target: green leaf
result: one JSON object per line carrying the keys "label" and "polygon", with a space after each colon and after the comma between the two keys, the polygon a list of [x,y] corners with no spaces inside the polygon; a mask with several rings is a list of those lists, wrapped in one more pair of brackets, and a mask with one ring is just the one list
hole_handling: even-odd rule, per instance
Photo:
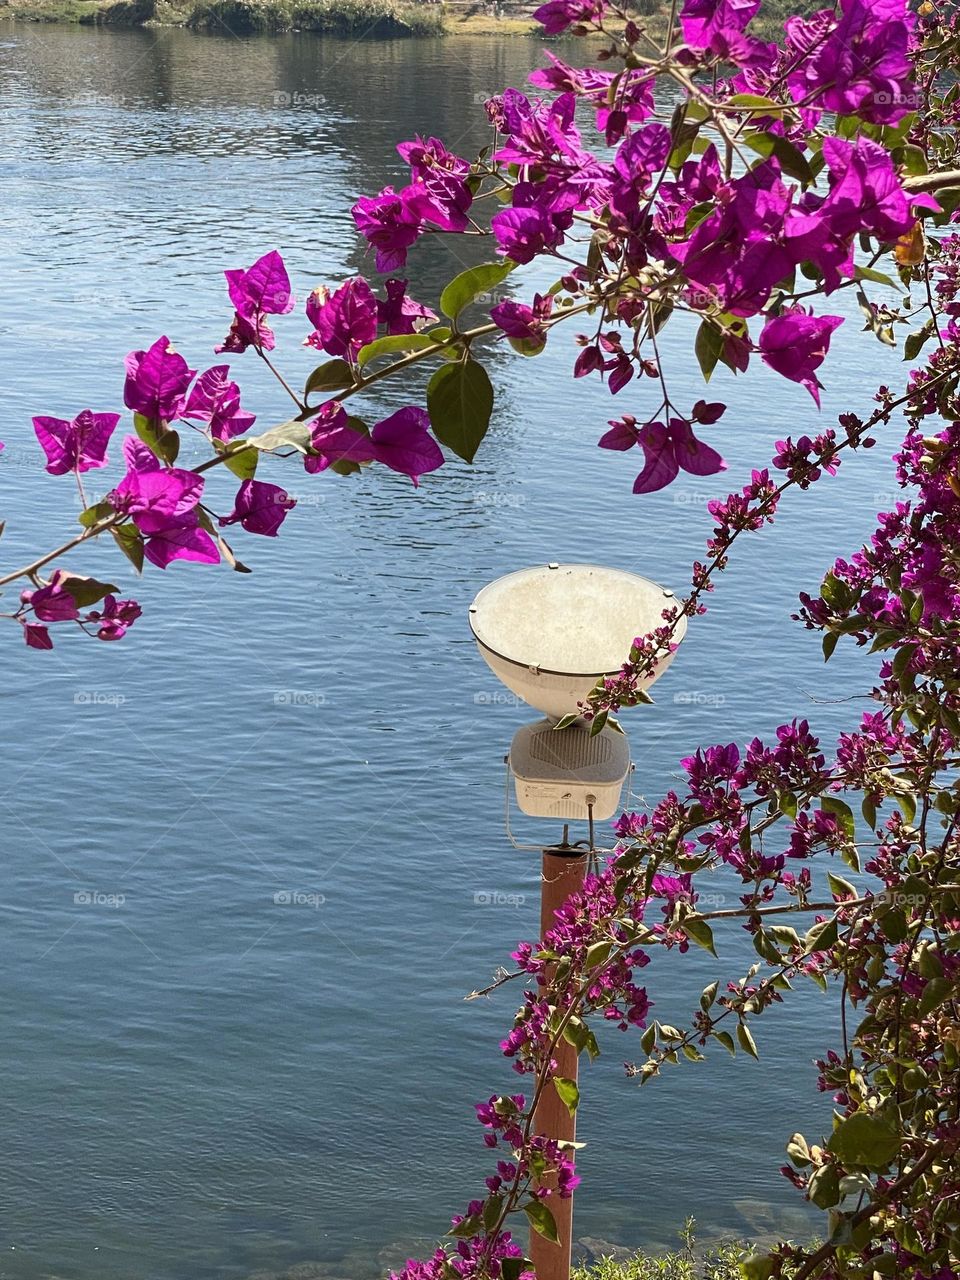
{"label": "green leaf", "polygon": [[[942,212],[933,216],[934,225],[941,227],[950,221],[952,215],[960,205],[960,187],[954,187],[939,188],[936,194],[936,199],[941,206]],[[921,211],[923,217],[930,216],[927,211]]]}
{"label": "green leaf", "polygon": [[133,565],[138,573],[142,572],[144,557],[144,539],[134,524],[127,523],[111,527],[110,532],[119,548]]}
{"label": "green leaf", "polygon": [[570,1019],[566,1024],[563,1031],[563,1038],[577,1049],[578,1054],[586,1049],[592,1061],[599,1056],[600,1050],[594,1034],[580,1019]]}
{"label": "green leaf", "polygon": [[715,947],[712,929],[708,923],[699,916],[688,916],[680,922],[679,926],[687,935],[693,941],[716,957],[717,953]]}
{"label": "green leaf", "polygon": [[253,447],[241,447],[246,445],[246,440],[231,441],[231,448],[222,451],[223,463],[226,468],[239,479],[246,480],[254,478],[256,472],[259,456],[257,449]]}
{"label": "green leaf", "polygon": [[485,1229],[489,1232],[495,1228],[500,1219],[503,1207],[503,1197],[500,1195],[490,1195],[484,1204],[483,1211],[483,1221]]}
{"label": "green leaf", "polygon": [[535,1200],[523,1206],[524,1210],[534,1230],[549,1241],[555,1244],[560,1242],[555,1220],[551,1211],[543,1201]]}
{"label": "green leaf", "polygon": [[808,1143],[802,1134],[794,1133],[786,1145],[786,1152],[792,1163],[798,1167],[803,1168],[810,1164],[810,1153]]}
{"label": "green leaf", "polygon": [[831,1163],[822,1164],[811,1176],[808,1186],[808,1195],[811,1202],[820,1208],[826,1210],[838,1204],[841,1198],[839,1183],[839,1174],[835,1164]]}
{"label": "green leaf", "polygon": [[809,929],[804,938],[804,944],[807,952],[827,950],[836,944],[839,934],[838,924],[835,916],[817,923]]}
{"label": "green leaf", "polygon": [[157,422],[139,413],[134,413],[133,420],[136,433],[158,459],[172,465],[178,456],[180,443],[179,436],[175,430],[167,429],[161,432]]}
{"label": "green leaf", "polygon": [[912,824],[916,816],[917,808],[917,802],[914,795],[906,791],[894,793],[893,798],[900,809],[907,824]]}
{"label": "green leaf", "polygon": [[100,601],[108,594],[116,594],[119,589],[116,585],[101,582],[94,578],[64,574],[58,579],[59,585],[68,591],[80,608],[88,607]]}
{"label": "green leaf", "polygon": [[855,266],[854,278],[859,281],[865,280],[884,285],[896,289],[901,289],[899,283],[891,277],[872,268],[861,266]]}
{"label": "green leaf", "polygon": [[715,1001],[718,993],[719,984],[718,981],[714,981],[703,990],[700,999],[700,1007],[704,1012],[708,1011]]}
{"label": "green leaf", "polygon": [[821,585],[820,595],[830,607],[836,610],[842,610],[849,606],[852,596],[849,586],[832,572],[828,572],[825,576]]}
{"label": "green leaf", "polygon": [[848,881],[842,877],[837,875],[832,872],[827,872],[827,878],[831,893],[835,897],[843,899],[857,897],[857,892],[854,886]]}
{"label": "green leaf", "polygon": [[450,364],[440,367],[432,376],[427,388],[427,407],[432,427],[437,438],[467,462],[471,464],[488,429],[493,405],[493,389],[485,369],[477,362],[469,360],[464,363]]}
{"label": "green leaf", "polygon": [[390,335],[374,340],[361,348],[358,355],[358,362],[362,367],[384,354],[405,353],[423,350],[436,345],[436,340],[427,333],[418,333]]}
{"label": "green leaf", "polygon": [[115,513],[115,508],[108,501],[102,501],[87,508],[79,515],[78,522],[85,528],[90,528],[107,518]]}
{"label": "green leaf", "polygon": [[609,714],[608,710],[604,709],[597,713],[590,722],[590,737],[599,735],[602,731],[606,724]]}
{"label": "green leaf", "polygon": [[557,1094],[571,1115],[576,1114],[580,1096],[578,1086],[575,1081],[561,1077],[553,1077],[553,1084]]}
{"label": "green leaf", "polygon": [[489,264],[481,264],[457,275],[444,289],[439,299],[442,312],[455,321],[463,310],[481,295],[493,289],[507,277],[517,264],[509,261]]}
{"label": "green leaf", "polygon": [[787,175],[796,179],[806,186],[814,182],[814,175],[806,158],[795,146],[782,136],[768,133],[755,133],[744,138],[744,142],[764,158],[768,158],[772,155],[776,156],[782,169]]}
{"label": "green leaf", "polygon": [[758,113],[765,114],[778,118],[784,114],[785,108],[782,104],[763,96],[751,93],[736,93],[725,100],[731,105],[759,109]]}
{"label": "green leaf", "polygon": [[314,369],[308,377],[305,385],[304,394],[305,399],[315,392],[328,392],[350,388],[354,386],[355,380],[353,372],[346,361],[338,358],[328,361]]}
{"label": "green leaf", "polygon": [[916,358],[927,341],[932,336],[934,329],[933,324],[929,321],[918,330],[907,335],[904,341],[904,360],[909,361]]}
{"label": "green leaf", "polygon": [[829,814],[837,818],[839,826],[847,838],[852,841],[855,837],[856,831],[854,816],[850,807],[847,803],[835,796],[821,796],[821,808]]}
{"label": "green leaf", "polygon": [[903,166],[905,173],[911,176],[925,175],[929,170],[925,153],[921,148],[913,144],[906,144],[896,148],[894,159],[895,164]]}
{"label": "green leaf", "polygon": [[840,637],[838,632],[828,632],[823,636],[822,647],[825,662],[829,661],[837,646]]}
{"label": "green leaf", "polygon": [[520,355],[526,358],[531,358],[540,354],[545,350],[546,342],[545,338],[520,338],[508,337],[509,346]]}
{"label": "green leaf", "polygon": [[839,1122],[826,1146],[845,1165],[856,1165],[879,1171],[889,1165],[900,1149],[900,1136],[881,1116],[865,1111],[858,1111]]}
{"label": "green leaf", "polygon": [[730,1033],[724,1030],[718,1030],[713,1033],[714,1037],[719,1043],[725,1047],[732,1057],[736,1057],[736,1048],[733,1038]]}
{"label": "green leaf", "polygon": [[287,448],[291,448],[305,455],[311,446],[312,430],[306,423],[292,420],[277,426],[258,436],[249,437],[245,443],[260,451],[273,451]]}
{"label": "green leaf", "polygon": [[742,1022],[738,1024],[737,1033],[737,1040],[741,1048],[755,1059],[758,1060],[759,1056],[754,1038],[746,1024]]}
{"label": "green leaf", "polygon": [[656,1023],[652,1022],[643,1032],[640,1041],[640,1046],[643,1052],[649,1056],[655,1046],[658,1028]]}
{"label": "green leaf", "polygon": [[933,977],[928,980],[923,990],[919,1006],[919,1012],[922,1018],[931,1012],[954,994],[955,984],[951,979],[944,977]]}
{"label": "green leaf", "polygon": [[580,718],[579,713],[566,713],[553,727],[553,731],[559,731],[564,729],[577,722]]}
{"label": "green leaf", "polygon": [[448,1236],[461,1239],[469,1239],[479,1234],[483,1228],[483,1222],[480,1214],[473,1214],[468,1216],[456,1226],[451,1228],[447,1233]]}
{"label": "green leaf", "polygon": [[695,342],[695,353],[705,382],[709,382],[711,376],[721,355],[723,347],[723,340],[719,329],[709,321],[705,320],[699,326]]}
{"label": "green leaf", "polygon": [[753,1254],[739,1262],[740,1271],[745,1280],[769,1280],[774,1275],[775,1265],[775,1259],[769,1254]]}
{"label": "green leaf", "polygon": [[589,971],[606,961],[613,947],[613,943],[608,941],[600,941],[590,945],[587,950],[585,958],[585,969]]}

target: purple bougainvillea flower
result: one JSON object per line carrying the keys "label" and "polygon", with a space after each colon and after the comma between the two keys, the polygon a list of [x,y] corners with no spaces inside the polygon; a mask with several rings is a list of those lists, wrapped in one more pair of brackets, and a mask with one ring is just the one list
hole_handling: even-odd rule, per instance
{"label": "purple bougainvillea flower", "polygon": [[621,420],[609,420],[610,430],[604,434],[598,442],[598,446],[607,450],[626,451],[640,443],[640,432],[637,426],[637,419],[631,415],[625,414]]}
{"label": "purple bougainvillea flower", "polygon": [[938,211],[940,206],[931,195],[905,192],[890,155],[883,147],[867,138],[859,137],[853,142],[827,136],[823,143],[823,153],[830,175],[830,192],[817,212],[834,236],[854,235],[864,230],[886,241],[894,240],[912,229],[916,217],[915,210],[921,208]]}
{"label": "purple bougainvillea flower", "polygon": [[242,482],[235,498],[234,509],[230,515],[219,519],[221,528],[238,522],[247,532],[275,537],[288,512],[296,506],[296,501],[288,496],[280,486],[249,479]]}
{"label": "purple bougainvillea flower", "polygon": [[375,425],[369,434],[353,429],[342,406],[334,402],[326,402],[323,414],[312,422],[312,446],[321,456],[304,459],[305,469],[312,472],[323,471],[338,460],[360,464],[378,461],[389,468],[406,475],[418,486],[420,476],[437,469],[444,461],[442,452],[428,431],[429,417],[425,411],[412,407],[402,409]]}
{"label": "purple bougainvillea flower", "polygon": [[511,300],[507,300],[491,308],[490,313],[491,318],[507,337],[524,344],[529,354],[534,354],[543,348],[546,342],[546,323],[552,312],[553,296],[536,294],[532,306]]}
{"label": "purple bougainvillea flower", "polygon": [[648,191],[654,176],[664,168],[672,148],[670,131],[664,125],[653,123],[635,131],[620,147],[613,167],[614,174],[610,187],[610,209],[630,225],[643,195]]}
{"label": "purple bougainvillea flower", "polygon": [[434,137],[425,139],[418,135],[415,139],[398,144],[396,149],[403,159],[410,165],[413,180],[422,180],[427,178],[433,170],[440,169],[461,176],[468,175],[471,163],[449,151],[441,140]]}
{"label": "purple bougainvillea flower", "polygon": [[321,406],[317,415],[310,423],[312,435],[311,445],[319,456],[311,455],[304,456],[304,469],[309,473],[314,474],[324,471],[335,461],[344,460],[359,464],[374,461],[369,435],[365,432],[351,428],[348,416],[341,403],[336,401],[327,401]]}
{"label": "purple bougainvillea flower", "polygon": [[715,38],[719,35],[728,45],[731,38],[742,34],[760,7],[760,0],[687,0],[679,15],[684,41],[693,48],[713,51]]}
{"label": "purple bougainvillea flower", "polygon": [[491,220],[491,227],[496,238],[498,249],[515,262],[522,264],[529,262],[547,247],[556,247],[562,238],[549,214],[536,207],[506,209],[496,213]]}
{"label": "purple bougainvillea flower", "polygon": [[261,315],[254,321],[236,312],[229,331],[222,343],[214,348],[215,353],[241,354],[251,346],[258,350],[265,351],[273,350],[275,346],[275,335]]}
{"label": "purple bougainvillea flower", "polygon": [[124,402],[127,407],[153,420],[170,421],[181,416],[186,400],[186,393],[196,371],[189,368],[185,360],[171,346],[168,338],[162,335],[148,350],[129,353],[125,358],[126,376],[124,391]]}
{"label": "purple bougainvillea flower", "polygon": [[557,209],[549,199],[548,184],[539,184],[540,190],[531,183],[517,183],[513,193],[513,207],[499,211],[491,218],[491,227],[500,251],[517,263],[527,263],[544,250],[557,248],[563,241],[565,232],[573,222],[573,211],[571,207]]}
{"label": "purple bougainvillea flower", "polygon": [[389,335],[416,333],[438,318],[434,312],[405,294],[407,279],[389,278],[385,283],[386,299],[377,301],[377,317],[379,323],[385,325]]}
{"label": "purple bougainvillea flower", "polygon": [[[628,124],[645,122],[653,113],[653,74],[647,71],[633,70],[618,73],[601,71],[595,68],[573,68],[549,50],[543,50],[553,65],[533,72],[527,79],[536,87],[561,93],[571,92],[590,101],[597,109],[596,125],[604,133],[607,144],[612,146],[622,137]],[[617,79],[615,108],[609,104],[610,85]]]}
{"label": "purple bougainvillea flower", "polygon": [[442,452],[428,430],[429,418],[425,410],[407,406],[378,423],[370,432],[375,458],[391,469],[408,476],[417,488],[420,476],[438,469],[445,462]]}
{"label": "purple bougainvillea flower", "polygon": [[196,509],[191,509],[184,514],[172,516],[148,513],[135,516],[134,520],[145,539],[144,554],[157,567],[164,569],[174,560],[181,559],[201,563],[218,563],[220,558],[216,545],[208,533],[200,526]]}
{"label": "purple bougainvillea flower", "polygon": [[376,338],[378,319],[377,301],[369,284],[361,275],[347,281],[332,293],[326,287],[319,287],[309,295],[306,306],[307,317],[314,326],[314,331],[306,340],[306,345],[322,350],[335,357],[345,358],[353,363],[362,347]]}
{"label": "purple bougainvillea flower", "polygon": [[549,0],[535,10],[532,16],[534,20],[542,24],[546,35],[560,35],[573,24],[600,23],[606,10],[603,0]]}
{"label": "purple bougainvillea flower", "polygon": [[99,623],[97,638],[106,641],[120,640],[129,628],[142,614],[142,609],[136,600],[119,600],[110,593],[105,598],[100,609],[92,611],[85,616],[84,622]]}
{"label": "purple bougainvillea flower", "polygon": [[229,365],[217,365],[207,370],[198,377],[191,391],[182,416],[186,418],[207,422],[211,436],[224,441],[242,434],[250,428],[256,420],[256,415],[240,409],[240,393],[238,385],[229,379]]}
{"label": "purple bougainvillea flower", "polygon": [[777,316],[768,317],[759,339],[759,347],[763,361],[781,375],[806,387],[819,407],[821,385],[815,375],[827,354],[832,333],[844,320],[839,316],[815,316],[800,307],[786,309]]}
{"label": "purple bougainvillea flower", "polygon": [[192,471],[158,466],[154,469],[137,469],[128,471],[121,482],[107,497],[119,512],[130,515],[138,525],[142,517],[178,517],[194,509],[203,491],[204,478]]}
{"label": "purple bougainvillea flower", "polygon": [[638,433],[638,442],[644,453],[646,464],[633,485],[633,493],[649,493],[663,488],[676,478],[681,468],[694,475],[711,475],[726,469],[726,463],[717,452],[695,437],[690,423],[678,418],[671,418],[668,425],[658,422],[647,422]]}
{"label": "purple bougainvillea flower", "polygon": [[58,569],[48,585],[34,590],[21,591],[21,603],[31,609],[39,621],[44,623],[74,620],[79,617],[79,610],[74,597],[62,584],[63,572]]}
{"label": "purple bougainvillea flower", "polygon": [[444,231],[457,232],[465,230],[468,224],[467,212],[471,206],[473,199],[472,193],[462,178],[445,170],[436,169],[431,171],[420,181],[405,189],[404,194],[410,213],[418,217],[421,224],[427,222],[432,223]]}
{"label": "purple bougainvillea flower", "polygon": [[699,223],[686,243],[669,245],[669,253],[683,264],[685,273],[691,283],[717,295],[728,311],[744,316],[755,314],[767,301],[774,286],[788,275],[795,265],[806,256],[784,242],[784,225],[793,195],[781,182],[779,165],[767,160],[731,183],[728,197],[720,207]]}
{"label": "purple bougainvillea flower", "polygon": [[52,650],[53,643],[46,626],[34,623],[23,622],[23,628],[25,641],[28,647],[39,649]]}
{"label": "purple bougainvillea flower", "polygon": [[518,90],[507,88],[502,97],[504,144],[495,154],[495,159],[505,164],[540,165],[550,169],[555,158],[561,157],[570,164],[589,163],[592,158],[583,150],[580,134],[575,123],[577,100],[573,92],[563,93],[551,103],[529,98]]}
{"label": "purple bougainvillea flower", "polygon": [[128,472],[146,472],[159,470],[161,464],[156,456],[149,447],[136,437],[127,435],[122,442],[122,451]]}
{"label": "purple bougainvillea flower", "polygon": [[160,467],[155,458],[137,442],[124,441],[124,454],[130,469],[108,499],[120,514],[130,516],[145,540],[144,553],[159,568],[165,568],[174,559],[185,559],[203,563],[218,563],[220,556],[213,539],[200,525],[197,507],[204,485],[204,477],[188,470]]}
{"label": "purple bougainvillea flower", "polygon": [[229,297],[238,315],[252,321],[266,315],[286,315],[293,309],[295,302],[286,268],[280,253],[274,250],[262,256],[247,270],[229,270],[224,273],[227,281]]}
{"label": "purple bougainvillea flower", "polygon": [[70,421],[47,417],[34,417],[32,421],[35,432],[48,460],[45,469],[51,475],[62,475],[72,471],[83,472],[106,465],[107,461],[106,451],[109,440],[119,421],[120,414],[107,413],[97,414],[86,408]]}
{"label": "purple bougainvillea flower", "polygon": [[794,16],[786,23],[791,70],[787,82],[797,101],[813,98],[816,107],[843,115],[857,115],[871,123],[892,124],[920,106],[909,51],[916,20],[904,0],[841,0],[840,13],[836,21],[832,10],[823,11],[806,20]]}
{"label": "purple bougainvillea flower", "polygon": [[353,206],[351,212],[358,230],[376,250],[376,267],[378,271],[391,271],[401,268],[405,263],[408,249],[420,235],[421,217],[411,206],[410,199],[411,187],[398,193],[388,185],[377,196],[360,198]]}

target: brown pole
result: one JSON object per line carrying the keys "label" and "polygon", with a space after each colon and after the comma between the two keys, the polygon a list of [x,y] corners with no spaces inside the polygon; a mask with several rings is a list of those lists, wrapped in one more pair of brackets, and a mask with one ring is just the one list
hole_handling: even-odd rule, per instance
{"label": "brown pole", "polygon": [[[541,893],[541,939],[555,923],[555,914],[571,894],[578,892],[583,886],[588,858],[586,854],[568,854],[544,849],[542,860]],[[530,1237],[530,1256],[538,1280],[569,1280],[571,1265],[573,1200],[551,1195],[546,1201],[555,1218],[560,1244],[554,1244],[534,1230]],[[556,1140],[575,1141],[576,1121],[557,1094],[552,1083],[547,1083],[536,1108],[533,1125],[536,1133]],[[554,1053],[559,1076],[576,1081],[578,1073],[578,1051],[565,1040],[561,1040]],[[543,1185],[555,1187],[555,1178],[547,1177]]]}

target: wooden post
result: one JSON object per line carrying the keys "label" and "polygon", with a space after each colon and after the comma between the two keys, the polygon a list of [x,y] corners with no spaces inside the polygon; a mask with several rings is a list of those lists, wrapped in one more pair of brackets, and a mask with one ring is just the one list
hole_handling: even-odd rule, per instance
{"label": "wooden post", "polygon": [[[541,938],[554,926],[556,912],[572,894],[583,888],[588,855],[544,850],[542,860],[541,905]],[[547,1201],[556,1221],[560,1244],[555,1245],[535,1231],[531,1231],[530,1254],[538,1280],[569,1280],[571,1265],[573,1200],[551,1195]],[[534,1116],[535,1133],[557,1140],[574,1141],[577,1123],[550,1082],[543,1091]],[[576,1081],[578,1073],[578,1051],[565,1040],[561,1040],[554,1053],[559,1076]],[[548,1176],[544,1185],[555,1186],[554,1178]]]}

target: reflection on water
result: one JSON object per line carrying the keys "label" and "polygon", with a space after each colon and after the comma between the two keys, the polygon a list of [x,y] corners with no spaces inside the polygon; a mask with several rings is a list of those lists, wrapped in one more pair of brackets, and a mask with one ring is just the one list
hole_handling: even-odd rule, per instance
{"label": "reflection on water", "polygon": [[[499,346],[488,352],[497,391],[496,422],[473,469],[454,460],[416,492],[399,476],[375,469],[349,482],[268,466],[301,501],[277,542],[243,546],[251,577],[178,565],[143,582],[144,618],[120,646],[66,644],[40,655],[4,638],[2,823],[3,1125],[0,1183],[0,1276],[23,1280],[239,1280],[254,1273],[365,1277],[428,1244],[479,1183],[484,1155],[469,1103],[515,1081],[495,1052],[513,1000],[462,1002],[536,925],[536,863],[510,848],[502,832],[502,752],[525,711],[503,702],[469,638],[464,610],[483,582],[526,563],[565,558],[623,565],[680,588],[711,524],[704,505],[728,479],[738,486],[775,438],[815,425],[810,398],[762,371],[745,383],[721,371],[714,386],[732,408],[711,436],[730,460],[729,476],[632,498],[633,459],[595,449],[607,418],[651,409],[653,392],[634,383],[613,404],[603,387],[570,382],[571,338],[557,333],[544,357],[525,362]],[[6,450],[0,465],[5,567],[72,524],[70,483],[43,476],[29,416],[120,407],[122,354],[167,332],[195,365],[207,360],[230,320],[220,271],[281,247],[300,293],[366,268],[346,211],[355,198],[401,176],[396,140],[429,130],[467,154],[486,142],[481,99],[508,84],[521,85],[539,54],[532,40],[350,42],[301,37],[237,40],[172,31],[116,32],[25,27],[0,26],[0,357]],[[758,1033],[762,1059],[684,1067],[638,1094],[619,1066],[637,1047],[617,1036],[585,1078],[579,1234],[593,1241],[667,1243],[690,1211],[708,1234],[805,1227],[776,1173],[786,1135],[817,1117],[808,1096],[827,1012],[819,996],[803,993]],[[630,714],[639,791],[655,799],[697,743],[763,733],[790,715],[806,715],[827,735],[845,722],[853,661],[842,651],[824,671],[818,644],[787,622],[794,593],[818,581],[832,553],[860,545],[876,495],[891,489],[882,447],[788,507],[781,522],[738,552],[727,582],[659,688],[657,705]],[[824,402],[827,417],[897,378],[897,353],[862,348],[851,322],[835,341],[842,368]],[[647,970],[660,1018],[677,1023],[716,972],[704,952]],[[428,301],[459,267],[491,256],[483,241],[452,247],[437,236],[411,254],[411,291]],[[281,393],[242,356],[235,369],[264,428],[286,415]],[[690,334],[673,325],[664,335],[680,403],[703,394],[687,356]],[[280,362],[296,381],[311,367],[297,313],[281,322]],[[365,402],[381,413],[411,401],[421,386],[415,375]],[[107,546],[79,567],[131,583]],[[750,951],[732,930],[721,951],[734,976]],[[551,279],[542,269],[510,278],[518,298]],[[737,887],[718,878],[716,894],[736,899]]]}

